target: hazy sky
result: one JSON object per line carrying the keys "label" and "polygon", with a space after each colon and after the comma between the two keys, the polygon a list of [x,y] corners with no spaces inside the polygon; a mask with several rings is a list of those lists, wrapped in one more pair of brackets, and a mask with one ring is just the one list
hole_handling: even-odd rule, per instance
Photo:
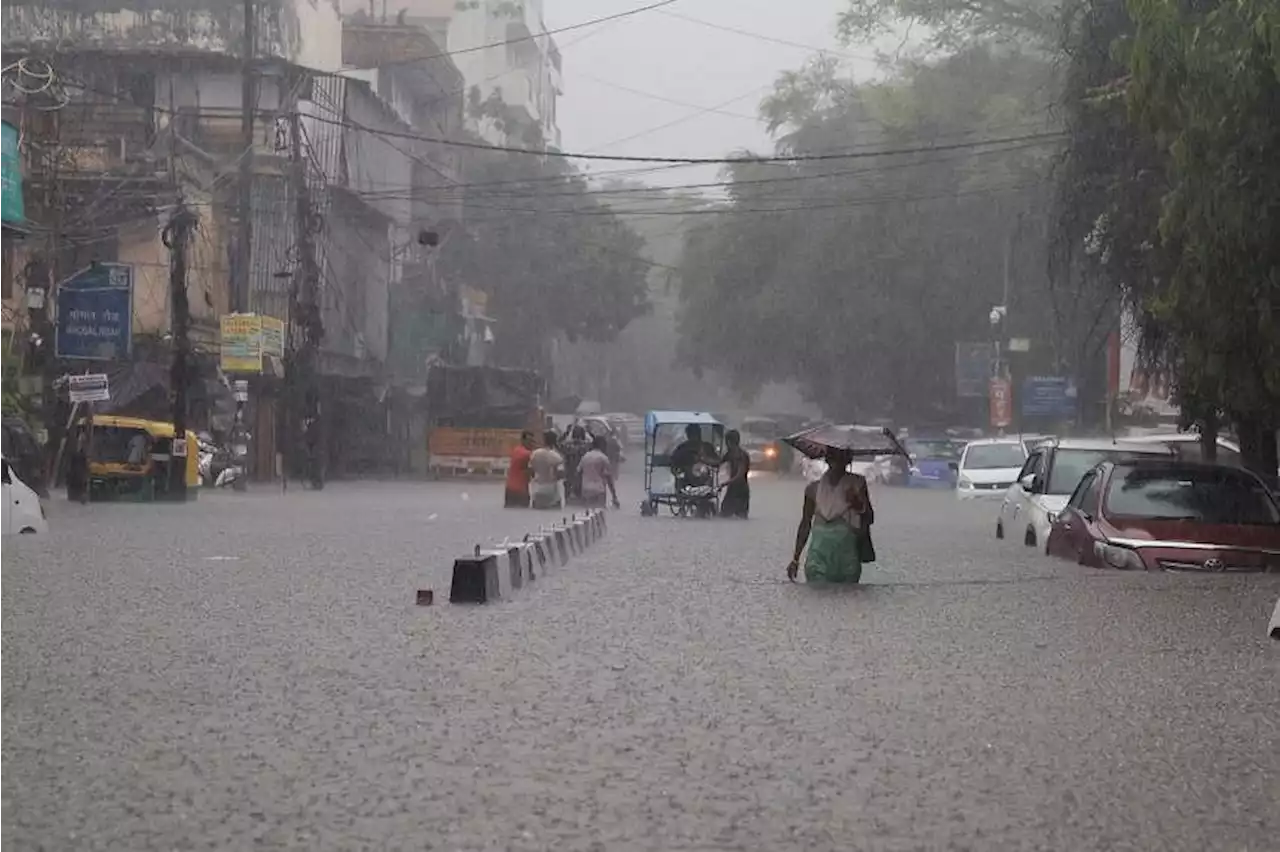
{"label": "hazy sky", "polygon": [[[684,15],[711,24],[857,57],[871,58],[870,47],[840,47],[834,34],[836,16],[846,0],[681,0],[671,6],[555,36],[563,56],[564,92],[557,107],[564,149],[569,150],[635,155],[686,156],[723,156],[739,148],[769,149],[772,145],[761,124],[752,118],[780,71],[798,68],[817,50],[777,43],[674,17]],[[546,27],[554,29],[645,5],[651,0],[545,0]],[[707,169],[698,168],[645,178],[657,184],[707,178]],[[874,63],[854,59],[849,66],[859,76],[869,75]],[[591,171],[610,170],[619,166],[600,162]],[[699,106],[724,112],[699,111]]]}

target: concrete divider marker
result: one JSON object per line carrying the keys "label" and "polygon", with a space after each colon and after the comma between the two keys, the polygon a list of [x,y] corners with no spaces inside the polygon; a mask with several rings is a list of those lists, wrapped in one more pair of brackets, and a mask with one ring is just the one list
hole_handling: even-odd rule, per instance
{"label": "concrete divider marker", "polygon": [[536,581],[538,576],[547,570],[549,556],[545,537],[540,534],[526,534],[525,542],[530,548],[530,579]]}
{"label": "concrete divider marker", "polygon": [[581,550],[573,534],[573,526],[568,518],[562,518],[561,524],[556,525],[556,529],[563,531],[570,556],[576,556],[580,554]]}
{"label": "concrete divider marker", "polygon": [[597,539],[593,512],[588,512],[581,518],[581,522],[584,536],[587,545],[589,546],[595,543]]}
{"label": "concrete divider marker", "polygon": [[563,529],[553,526],[550,533],[557,560],[557,567],[564,567],[570,559],[570,555],[567,537]]}
{"label": "concrete divider marker", "polygon": [[584,552],[588,544],[585,534],[585,522],[576,516],[571,522],[570,527],[570,531],[575,544],[579,553]]}
{"label": "concrete divider marker", "polygon": [[450,596],[450,603],[487,603],[500,598],[500,584],[498,554],[491,551],[486,553],[477,545],[473,555],[456,558],[454,562]]}
{"label": "concrete divider marker", "polygon": [[520,590],[525,584],[526,571],[525,548],[519,544],[511,544],[505,542],[507,554],[507,565],[509,582],[513,591]]}

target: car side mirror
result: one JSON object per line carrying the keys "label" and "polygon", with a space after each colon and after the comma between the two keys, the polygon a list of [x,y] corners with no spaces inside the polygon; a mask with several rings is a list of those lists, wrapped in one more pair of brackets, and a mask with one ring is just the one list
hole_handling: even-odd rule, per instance
{"label": "car side mirror", "polygon": [[1028,492],[1035,492],[1036,478],[1034,474],[1027,474],[1019,479],[1019,485]]}
{"label": "car side mirror", "polygon": [[953,462],[948,462],[948,466],[950,470],[954,472],[958,472],[959,467],[958,462],[951,461]]}

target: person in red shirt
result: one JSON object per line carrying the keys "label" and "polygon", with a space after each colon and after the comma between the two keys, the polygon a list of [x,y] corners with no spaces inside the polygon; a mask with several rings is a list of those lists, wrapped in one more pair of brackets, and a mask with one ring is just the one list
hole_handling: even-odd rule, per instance
{"label": "person in red shirt", "polygon": [[512,450],[506,481],[505,494],[505,508],[528,508],[530,504],[530,461],[534,445],[534,437],[532,432],[524,431],[521,435],[520,443]]}

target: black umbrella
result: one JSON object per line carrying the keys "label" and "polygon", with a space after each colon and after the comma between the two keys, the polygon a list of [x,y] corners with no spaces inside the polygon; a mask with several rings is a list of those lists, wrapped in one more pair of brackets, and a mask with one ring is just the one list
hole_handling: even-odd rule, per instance
{"label": "black umbrella", "polygon": [[829,449],[845,450],[855,457],[875,457],[893,455],[909,456],[890,429],[882,427],[828,424],[801,431],[782,440],[806,456],[813,459],[823,458]]}

